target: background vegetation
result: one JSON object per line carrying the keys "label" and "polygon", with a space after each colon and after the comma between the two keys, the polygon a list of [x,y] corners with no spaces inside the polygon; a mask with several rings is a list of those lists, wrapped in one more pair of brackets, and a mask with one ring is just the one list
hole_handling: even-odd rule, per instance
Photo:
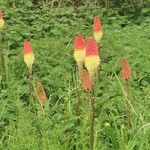
{"label": "background vegetation", "polygon": [[[101,57],[102,61],[101,66],[101,81],[97,85],[96,111],[95,122],[95,149],[100,150],[149,150],[150,144],[150,132],[149,128],[150,122],[150,102],[149,98],[150,90],[150,53],[149,49],[150,43],[150,18],[149,1],[143,0],[103,0],[88,0],[84,1],[74,0],[23,0],[19,1],[15,0],[0,0],[0,8],[4,11],[5,17],[5,25],[3,31],[3,47],[5,54],[8,89],[1,89],[0,96],[0,149],[21,150],[27,149],[32,150],[42,149],[57,150],[74,150],[72,149],[84,150],[88,149],[88,115],[86,111],[86,100],[83,98],[82,121],[81,126],[76,126],[76,107],[77,99],[76,92],[77,88],[76,81],[76,65],[73,58],[73,40],[76,35],[80,33],[87,37],[92,36],[93,15],[100,15],[103,24],[104,34],[100,47]],[[22,44],[24,39],[30,39],[32,42],[36,59],[33,68],[34,75],[43,83],[47,94],[47,101],[43,110],[36,100],[34,109],[28,104],[29,100],[29,94],[28,81],[26,73],[26,68],[23,61]],[[123,82],[121,81],[120,74],[121,67],[120,60],[123,56],[128,57],[132,72],[132,79],[130,83],[131,90],[130,101],[135,111],[132,112],[132,122],[133,126],[131,130],[127,131],[124,121],[125,113],[124,98],[122,88]]]}

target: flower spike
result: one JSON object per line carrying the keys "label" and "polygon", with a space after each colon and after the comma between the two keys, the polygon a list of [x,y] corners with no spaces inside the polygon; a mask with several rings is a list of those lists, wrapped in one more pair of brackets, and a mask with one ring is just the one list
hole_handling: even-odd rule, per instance
{"label": "flower spike", "polygon": [[26,40],[25,40],[23,44],[23,51],[24,57],[24,61],[26,64],[30,72],[32,72],[32,66],[34,62],[34,56],[32,46],[30,41]]}
{"label": "flower spike", "polygon": [[37,90],[37,94],[39,99],[39,103],[43,106],[46,100],[46,94],[43,86],[39,81],[36,86]]}
{"label": "flower spike", "polygon": [[131,71],[130,67],[128,63],[128,60],[125,58],[123,58],[121,62],[122,64],[122,72],[121,70],[122,78],[125,80],[130,80],[131,78]]}
{"label": "flower spike", "polygon": [[94,37],[97,43],[99,43],[102,37],[102,27],[101,22],[99,16],[95,16],[94,19],[94,24],[93,28],[94,32]]}
{"label": "flower spike", "polygon": [[85,66],[87,69],[89,73],[90,78],[93,78],[96,71],[100,64],[100,60],[98,47],[96,41],[92,38],[91,38],[87,40],[86,49],[85,47],[86,51]]}
{"label": "flower spike", "polygon": [[83,36],[81,35],[79,35],[75,38],[74,43],[74,58],[78,65],[78,63],[83,63],[85,58],[85,40]]}

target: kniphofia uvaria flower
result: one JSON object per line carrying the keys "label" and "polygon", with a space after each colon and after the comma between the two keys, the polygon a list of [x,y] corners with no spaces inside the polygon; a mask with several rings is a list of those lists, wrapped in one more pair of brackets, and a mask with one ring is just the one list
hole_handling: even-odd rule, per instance
{"label": "kniphofia uvaria flower", "polygon": [[74,58],[77,64],[79,72],[79,77],[81,81],[82,79],[83,65],[85,58],[85,40],[83,36],[81,35],[79,35],[75,38],[74,43]]}
{"label": "kniphofia uvaria flower", "polygon": [[85,49],[86,53],[85,62],[85,66],[87,69],[89,73],[90,78],[93,78],[95,73],[96,73],[97,70],[100,64],[100,59],[98,46],[96,42],[93,38],[89,38],[87,41]]}
{"label": "kniphofia uvaria flower", "polygon": [[101,21],[99,17],[100,16],[95,16],[94,19],[93,31],[94,33],[93,32],[94,36],[94,37],[97,43],[99,43],[102,37],[102,33],[103,35],[102,30],[102,26]]}
{"label": "kniphofia uvaria flower", "polygon": [[125,82],[125,96],[126,102],[127,112],[126,117],[127,115],[127,124],[128,128],[131,128],[132,127],[131,118],[131,106],[129,100],[129,83],[128,82],[131,78],[131,69],[129,65],[128,60],[125,58],[123,58],[121,62],[122,66],[122,72],[121,70],[122,77]]}
{"label": "kniphofia uvaria flower", "polygon": [[27,40],[25,40],[23,44],[23,51],[24,57],[24,61],[26,64],[29,70],[29,72],[32,72],[32,66],[34,62],[34,58],[35,60],[34,55],[31,42]]}

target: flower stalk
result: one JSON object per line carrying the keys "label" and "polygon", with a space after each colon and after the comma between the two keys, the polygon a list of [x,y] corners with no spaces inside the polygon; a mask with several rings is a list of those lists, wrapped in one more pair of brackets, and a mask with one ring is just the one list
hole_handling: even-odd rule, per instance
{"label": "flower stalk", "polygon": [[[92,38],[91,38],[87,40],[86,48],[85,49],[86,51],[85,66],[87,68],[89,75],[89,77],[91,81],[91,85],[93,85],[95,80],[95,75],[100,64],[100,60],[98,47],[96,41]],[[95,107],[94,109],[95,101],[95,92],[94,87],[93,87],[89,89],[90,103],[90,110],[89,114],[90,126],[90,146],[89,144],[90,150],[93,150],[94,140],[94,119]]]}
{"label": "flower stalk", "polygon": [[80,122],[81,111],[82,101],[82,96],[81,85],[83,74],[83,65],[85,58],[85,40],[83,36],[81,35],[79,35],[75,38],[74,43],[74,58],[77,64],[78,70],[78,84],[79,86],[77,94],[78,99],[77,106],[77,116],[78,120],[77,121],[79,125]]}
{"label": "flower stalk", "polygon": [[31,104],[33,102],[34,96],[34,89],[33,84],[32,80],[33,82],[32,70],[32,66],[34,62],[34,55],[32,47],[31,42],[27,40],[25,40],[23,44],[23,51],[24,57],[24,61],[28,69],[28,77],[29,81],[30,95],[32,101]]}
{"label": "flower stalk", "polygon": [[126,100],[127,114],[126,112],[127,120],[127,127],[130,129],[132,127],[131,118],[131,107],[128,101],[129,97],[129,81],[131,78],[131,71],[130,67],[128,63],[128,60],[125,58],[123,58],[121,64],[122,62],[122,70],[121,74],[122,72],[122,77],[125,82],[125,88]]}

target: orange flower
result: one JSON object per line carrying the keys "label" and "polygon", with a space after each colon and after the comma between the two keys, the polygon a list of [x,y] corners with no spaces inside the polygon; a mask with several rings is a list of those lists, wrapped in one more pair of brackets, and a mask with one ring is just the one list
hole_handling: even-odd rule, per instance
{"label": "orange flower", "polygon": [[85,66],[87,69],[89,73],[89,76],[92,78],[94,75],[97,69],[100,64],[99,50],[96,42],[93,38],[91,38],[87,40],[86,49],[85,47],[86,52],[85,65]]}
{"label": "orange flower", "polygon": [[94,37],[97,43],[99,43],[102,37],[102,27],[101,22],[99,16],[95,16],[94,19],[94,24],[93,28],[94,32]]}
{"label": "orange flower", "polygon": [[85,56],[85,40],[83,36],[81,35],[79,35],[75,38],[74,43],[74,58],[77,63],[77,64],[82,63],[84,62]]}
{"label": "orange flower", "polygon": [[129,66],[128,61],[127,59],[123,58],[121,62],[122,64],[122,70],[121,75],[122,73],[122,78],[125,80],[130,80],[131,78],[131,70]]}
{"label": "orange flower", "polygon": [[85,91],[91,90],[92,88],[92,82],[89,76],[89,73],[85,70],[83,70],[83,76],[82,81],[82,85]]}
{"label": "orange flower", "polygon": [[3,13],[1,9],[0,12],[0,28],[1,30],[4,24]]}
{"label": "orange flower", "polygon": [[32,67],[34,60],[34,56],[32,46],[30,41],[25,40],[23,44],[23,50],[24,56],[24,60],[29,70],[32,71]]}
{"label": "orange flower", "polygon": [[38,98],[39,98],[39,101],[41,105],[45,105],[44,104],[46,100],[46,94],[43,86],[39,81],[36,86]]}

